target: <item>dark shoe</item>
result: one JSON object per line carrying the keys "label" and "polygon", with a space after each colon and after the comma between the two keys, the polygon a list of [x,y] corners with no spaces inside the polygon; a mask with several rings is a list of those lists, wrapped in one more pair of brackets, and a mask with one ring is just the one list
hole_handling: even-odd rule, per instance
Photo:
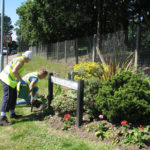
{"label": "dark shoe", "polygon": [[17,115],[14,113],[15,114],[10,114],[10,118],[18,119],[22,117],[22,115]]}
{"label": "dark shoe", "polygon": [[6,126],[11,124],[8,120],[6,116],[0,116],[0,126]]}

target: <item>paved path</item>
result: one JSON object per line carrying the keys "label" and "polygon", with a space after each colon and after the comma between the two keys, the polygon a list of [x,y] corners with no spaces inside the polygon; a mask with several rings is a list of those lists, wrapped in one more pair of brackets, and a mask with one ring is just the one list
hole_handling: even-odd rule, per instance
{"label": "paved path", "polygon": [[[8,64],[13,58],[17,57],[17,54],[13,55],[8,55]],[[7,55],[4,55],[4,68],[7,64]]]}

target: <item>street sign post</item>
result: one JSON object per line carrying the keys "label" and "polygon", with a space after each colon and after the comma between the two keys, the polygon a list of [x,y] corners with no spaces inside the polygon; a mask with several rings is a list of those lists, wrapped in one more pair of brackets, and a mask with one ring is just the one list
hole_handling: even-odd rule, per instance
{"label": "street sign post", "polygon": [[1,47],[0,60],[0,73],[3,69],[3,31],[4,21],[3,23],[4,17],[4,0],[2,0],[2,6],[1,19]]}
{"label": "street sign post", "polygon": [[82,80],[80,80],[77,82],[70,80],[65,79],[58,77],[53,76],[53,73],[49,73],[48,86],[48,108],[50,108],[51,101],[53,100],[53,83],[66,87],[70,89],[76,90],[77,92],[77,109],[76,113],[77,119],[77,125],[78,127],[81,126],[82,122],[83,124],[83,106],[84,90],[84,81]]}

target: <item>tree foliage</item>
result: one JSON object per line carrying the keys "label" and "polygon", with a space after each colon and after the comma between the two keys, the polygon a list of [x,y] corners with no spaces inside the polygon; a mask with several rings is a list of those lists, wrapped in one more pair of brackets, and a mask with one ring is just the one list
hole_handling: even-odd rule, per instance
{"label": "tree foliage", "polygon": [[[12,31],[14,27],[13,26],[11,20],[11,18],[7,16],[4,16],[4,20],[3,18],[4,22],[4,34],[12,34]],[[0,26],[1,24],[1,13],[0,15]],[[0,30],[1,32],[1,27]]]}
{"label": "tree foliage", "polygon": [[53,1],[45,0],[46,1],[38,0],[27,0],[27,2],[17,9],[17,14],[20,16],[19,21],[19,25],[22,30],[21,32],[26,40],[27,38],[30,42],[30,44],[39,43],[43,43],[59,41],[67,39],[71,39],[80,36],[93,34],[94,30],[96,30],[96,23],[94,19],[94,6],[93,2],[88,0],[88,2],[81,1],[77,2],[78,1],[64,0],[51,0]]}
{"label": "tree foliage", "polygon": [[17,45],[18,46],[16,41],[11,41],[13,42],[8,44],[8,45],[10,49],[10,50],[17,49]]}
{"label": "tree foliage", "polygon": [[[125,42],[128,43],[128,35],[130,39],[135,38],[131,35],[136,35],[135,27],[138,22],[144,27],[144,25],[150,25],[150,2],[147,0],[108,0],[110,1],[104,0],[85,0],[87,1],[79,0],[74,1],[68,0],[50,0],[52,1],[46,0],[28,0],[20,6],[17,10],[17,14],[19,15],[18,28],[18,35],[22,34],[25,40],[29,41],[31,45],[39,43],[44,43],[53,42],[70,39],[83,36],[92,35],[96,33],[100,38],[100,35],[120,31],[124,31],[125,37]],[[129,34],[132,30],[133,34]]]}

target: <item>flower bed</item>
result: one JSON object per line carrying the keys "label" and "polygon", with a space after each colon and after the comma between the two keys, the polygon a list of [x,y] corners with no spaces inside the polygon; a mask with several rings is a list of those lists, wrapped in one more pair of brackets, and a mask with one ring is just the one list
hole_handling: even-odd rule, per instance
{"label": "flower bed", "polygon": [[[84,123],[81,127],[87,134],[87,138],[89,138],[88,133],[94,135],[96,140],[101,141],[108,142],[115,145],[120,146],[125,146],[129,145],[130,149],[134,145],[134,150],[141,148],[149,148],[150,134],[150,125],[149,127],[150,119],[150,86],[149,82],[140,75],[124,69],[123,67],[118,69],[113,63],[105,65],[98,63],[89,62],[81,64],[75,66],[75,71],[79,72],[75,77],[75,79],[85,79],[84,100],[84,117],[86,116],[86,119],[84,118]],[[59,128],[68,132],[71,131],[72,133],[75,129],[76,115],[76,111],[75,104],[76,100],[74,95],[77,95],[71,90],[67,89],[63,90],[57,87],[54,98],[52,102],[52,106],[56,114],[61,117],[59,120],[61,123],[61,127]],[[81,135],[83,131],[80,131]],[[51,117],[51,118],[53,121],[53,117]],[[50,121],[52,124],[54,123]]]}

